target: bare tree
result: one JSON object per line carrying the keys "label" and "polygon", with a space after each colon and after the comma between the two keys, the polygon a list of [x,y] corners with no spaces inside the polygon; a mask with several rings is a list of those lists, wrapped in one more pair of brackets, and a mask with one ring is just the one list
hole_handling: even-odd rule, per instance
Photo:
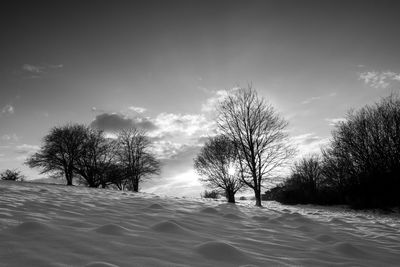
{"label": "bare tree", "polygon": [[395,205],[400,205],[400,199],[397,188],[400,184],[400,99],[398,94],[393,94],[372,105],[368,105],[356,111],[351,111],[347,114],[346,121],[337,125],[332,133],[332,139],[328,148],[323,152],[324,158],[324,170],[327,182],[336,186],[337,190],[346,195],[360,206],[369,207],[373,207]]}
{"label": "bare tree", "polygon": [[26,162],[27,165],[31,167],[37,167],[42,169],[41,173],[56,173],[64,175],[68,185],[72,185],[76,161],[81,152],[82,146],[82,141],[85,135],[86,130],[86,126],[78,124],[68,124],[64,126],[52,128],[49,134],[44,137],[42,146],[39,151],[30,157]]}
{"label": "bare tree", "polygon": [[240,172],[238,162],[238,155],[236,151],[236,148],[233,142],[225,136],[221,135],[222,136],[211,137],[206,143],[194,160],[194,166],[196,170],[201,177],[200,180],[208,186],[214,189],[223,189],[228,202],[235,203],[235,193],[243,187],[243,181],[239,178]]}
{"label": "bare tree", "polygon": [[314,154],[303,158],[294,164],[292,168],[292,175],[296,175],[302,184],[306,186],[307,190],[311,195],[313,197],[315,197],[317,192],[318,187],[321,182],[322,178],[322,165],[320,155]]}
{"label": "bare tree", "polygon": [[108,173],[107,170],[112,166],[115,155],[116,142],[105,138],[103,132],[95,129],[86,128],[85,134],[82,140],[82,147],[74,165],[74,172],[80,176],[89,187],[97,187],[101,186],[104,188],[111,183],[106,177]]}
{"label": "bare tree", "polygon": [[139,183],[153,175],[158,175],[160,172],[160,163],[150,150],[151,146],[151,142],[144,131],[133,128],[126,130],[122,130],[118,135],[118,139],[117,160],[124,168],[126,175],[130,182],[129,188],[133,191],[138,193],[139,187]]}
{"label": "bare tree", "polygon": [[126,172],[124,168],[121,164],[114,162],[108,168],[104,170],[104,176],[106,181],[111,185],[112,185],[119,190],[126,190],[128,189],[130,184],[130,180],[127,176]]}
{"label": "bare tree", "polygon": [[264,99],[259,97],[253,88],[250,86],[238,90],[219,105],[217,123],[220,130],[236,144],[239,157],[239,161],[241,169],[241,180],[248,186],[254,190],[257,206],[261,206],[261,192],[262,182],[272,176],[274,172],[286,162],[286,160],[294,154],[294,150],[287,141],[287,134],[285,130],[288,124],[275,110],[271,105],[266,103]]}

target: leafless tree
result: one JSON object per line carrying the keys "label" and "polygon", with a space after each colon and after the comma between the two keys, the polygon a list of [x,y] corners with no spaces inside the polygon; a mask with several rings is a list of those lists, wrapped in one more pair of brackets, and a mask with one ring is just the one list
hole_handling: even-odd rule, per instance
{"label": "leafless tree", "polygon": [[98,130],[87,127],[85,133],[84,137],[82,140],[82,147],[74,165],[74,172],[81,177],[86,184],[90,187],[97,187],[102,186],[103,189],[112,182],[107,179],[106,173],[108,174],[107,170],[111,167],[114,161],[115,155],[116,142],[112,140],[105,138],[103,132]]}
{"label": "leafless tree", "polygon": [[120,190],[127,190],[131,187],[129,186],[131,183],[129,177],[127,177],[127,173],[122,165],[116,162],[113,162],[106,170],[105,168],[104,176],[106,181],[117,189]]}
{"label": "leafless tree", "polygon": [[213,189],[220,189],[224,190],[225,195],[229,203],[235,203],[235,193],[243,187],[243,182],[240,178],[240,171],[238,163],[238,155],[236,151],[236,148],[233,142],[225,136],[221,135],[222,136],[210,137],[194,160],[194,166],[201,178],[199,179],[205,184]]}
{"label": "leafless tree", "polygon": [[323,177],[322,174],[322,167],[320,155],[314,154],[307,157],[304,157],[298,161],[293,164],[292,171],[293,175],[295,175],[300,179],[302,184],[306,185],[307,189],[314,198],[317,192],[318,187]]}
{"label": "leafless tree", "polygon": [[287,141],[287,134],[285,130],[288,124],[275,110],[275,109],[262,98],[258,96],[257,92],[250,86],[247,88],[243,88],[228,96],[226,100],[221,103],[218,108],[218,117],[217,122],[220,130],[236,144],[241,168],[241,180],[248,186],[254,190],[257,206],[261,206],[261,189],[263,181],[271,177],[276,170],[280,167],[294,154],[294,150]]}
{"label": "leafless tree", "polygon": [[26,162],[27,165],[31,167],[37,167],[42,169],[41,173],[56,173],[64,175],[68,185],[73,185],[73,180],[76,160],[79,156],[82,148],[82,141],[84,138],[86,130],[86,126],[78,124],[68,124],[61,127],[55,127],[50,130],[50,133],[45,136],[43,140],[43,144],[39,151],[30,157]]}
{"label": "leafless tree", "polygon": [[372,105],[368,105],[356,111],[350,111],[346,117],[346,121],[337,125],[332,133],[332,140],[328,148],[323,152],[324,156],[324,171],[329,183],[336,184],[339,191],[347,190],[350,197],[356,199],[361,205],[370,206],[400,205],[400,200],[397,188],[400,183],[398,177],[400,177],[400,96],[393,94]]}
{"label": "leafless tree", "polygon": [[132,128],[133,129],[123,130],[118,134],[118,140],[117,159],[118,163],[122,165],[125,171],[127,179],[131,182],[129,186],[132,191],[138,192],[139,188],[139,183],[153,175],[158,175],[160,172],[160,163],[150,150],[151,146],[151,142],[147,136],[145,131]]}

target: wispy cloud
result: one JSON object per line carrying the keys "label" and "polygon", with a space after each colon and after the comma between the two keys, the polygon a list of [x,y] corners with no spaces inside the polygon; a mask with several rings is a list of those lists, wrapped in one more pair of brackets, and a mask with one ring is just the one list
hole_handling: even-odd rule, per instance
{"label": "wispy cloud", "polygon": [[62,68],[64,67],[63,64],[42,64],[38,65],[30,64],[23,64],[21,68],[23,72],[30,75],[28,78],[39,78],[43,76],[45,74],[53,70],[57,70]]}
{"label": "wispy cloud", "polygon": [[43,66],[27,64],[24,64],[22,67],[23,70],[29,72],[37,74],[43,73],[45,68]]}
{"label": "wispy cloud", "polygon": [[226,90],[211,90],[204,88],[203,91],[212,95],[202,104],[201,111],[204,112],[210,112],[214,111],[218,103],[223,101],[228,95],[232,93],[236,90],[241,89],[238,87],[233,87],[233,88]]}
{"label": "wispy cloud", "polygon": [[133,111],[137,113],[141,114],[147,111],[146,110],[146,109],[142,107],[131,106],[127,108],[129,109],[127,110]]}
{"label": "wispy cloud", "polygon": [[306,99],[300,103],[304,104],[308,104],[317,100],[321,99],[321,96],[314,96],[316,97],[311,97],[307,99]]}
{"label": "wispy cloud", "polygon": [[360,73],[359,74],[359,79],[363,81],[367,85],[374,88],[379,89],[385,89],[389,87],[393,82],[400,82],[400,73],[397,73],[389,70],[387,71],[368,71]]}
{"label": "wispy cloud", "polygon": [[15,110],[13,106],[10,104],[8,104],[4,106],[1,110],[1,114],[8,115],[14,114]]}
{"label": "wispy cloud", "polygon": [[304,105],[309,104],[318,100],[329,97],[333,97],[337,95],[337,93],[336,92],[332,92],[327,95],[313,96],[306,99],[300,103]]}
{"label": "wispy cloud", "polygon": [[321,137],[312,133],[305,133],[307,134],[303,134],[295,136],[291,138],[293,144],[296,145],[299,153],[296,157],[302,157],[302,156],[314,153],[320,153],[321,147],[322,147],[327,144],[328,144],[329,140],[328,138]]}
{"label": "wispy cloud", "polygon": [[339,123],[348,121],[346,120],[348,119],[344,118],[340,117],[342,118],[325,118],[325,122],[326,121],[328,122],[330,126],[334,126],[338,124]]}
{"label": "wispy cloud", "polygon": [[40,149],[40,147],[36,145],[23,144],[15,147],[15,152],[19,153],[20,154],[30,154],[35,152]]}
{"label": "wispy cloud", "polygon": [[15,134],[5,134],[1,136],[1,140],[6,141],[14,142],[19,140],[18,136],[14,133]]}

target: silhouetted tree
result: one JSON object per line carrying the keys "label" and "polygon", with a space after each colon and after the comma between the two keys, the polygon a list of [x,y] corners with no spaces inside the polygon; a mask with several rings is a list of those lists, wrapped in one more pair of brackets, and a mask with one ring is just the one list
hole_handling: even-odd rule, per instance
{"label": "silhouetted tree", "polygon": [[292,171],[293,176],[296,176],[300,183],[304,185],[304,190],[305,188],[312,199],[316,197],[318,187],[321,182],[322,178],[322,169],[321,160],[319,155],[314,154],[307,157],[304,157],[298,161],[293,164]]}
{"label": "silhouetted tree", "polygon": [[76,159],[74,166],[74,172],[82,178],[85,183],[90,187],[97,187],[102,186],[103,189],[112,182],[107,179],[107,170],[112,166],[115,155],[116,142],[112,140],[105,138],[102,131],[87,127],[83,139],[81,140],[82,144],[79,155]]}
{"label": "silhouetted tree", "polygon": [[61,127],[55,127],[51,129],[49,134],[44,137],[42,146],[39,151],[30,157],[26,162],[31,168],[35,167],[42,168],[41,173],[58,173],[63,175],[67,181],[67,185],[72,185],[76,161],[80,155],[83,143],[82,142],[86,133],[86,126],[78,124],[68,124]]}
{"label": "silhouetted tree", "polygon": [[25,176],[21,174],[21,172],[15,169],[12,170],[8,169],[0,173],[0,180],[18,181],[24,181],[25,177]]}
{"label": "silhouetted tree", "polygon": [[107,182],[107,184],[119,190],[128,190],[130,187],[131,182],[128,176],[127,175],[125,168],[120,164],[116,162],[113,162],[108,168],[104,170],[104,175],[105,179]]}
{"label": "silhouetted tree", "polygon": [[254,191],[257,206],[261,206],[261,189],[263,181],[272,176],[274,171],[285,163],[287,159],[294,154],[294,150],[287,141],[287,133],[285,130],[288,124],[275,110],[270,104],[267,104],[264,98],[259,97],[256,91],[250,86],[246,89],[243,88],[238,90],[233,94],[228,96],[226,100],[219,105],[218,110],[219,115],[217,121],[220,130],[236,144],[236,148],[238,152],[242,181]]}
{"label": "silhouetted tree", "polygon": [[137,193],[139,189],[139,183],[153,175],[158,175],[160,172],[160,163],[150,150],[151,146],[151,142],[144,131],[133,128],[126,130],[122,130],[118,135],[117,161],[124,169],[126,177],[129,181],[127,188]]}
{"label": "silhouetted tree", "polygon": [[[398,95],[393,94],[372,105],[368,105],[357,111],[352,111],[348,113],[346,120],[336,125],[333,131],[330,144],[322,150],[322,156],[320,160],[316,158],[305,159],[295,164],[292,175],[284,184],[280,185],[274,190],[268,193],[277,200],[286,203],[348,204],[356,208],[383,208],[393,206],[400,206],[400,197],[398,190],[400,182],[400,99]],[[306,194],[310,191],[315,193]]]}
{"label": "silhouetted tree", "polygon": [[[375,206],[400,205],[400,199],[397,189],[400,184],[400,101],[399,95],[392,94],[374,105],[369,105],[364,107],[357,111],[352,111],[348,113],[346,121],[336,126],[332,134],[332,140],[329,149],[326,153],[326,161],[335,160],[340,166],[341,171],[344,169],[348,172],[346,184],[351,186],[349,196],[357,203],[361,205],[373,207]],[[338,177],[338,173],[335,175],[327,175],[330,180],[334,177]]]}
{"label": "silhouetted tree", "polygon": [[357,179],[353,179],[356,175],[355,171],[354,173],[353,163],[350,157],[340,149],[333,147],[329,147],[322,149],[322,161],[321,159],[323,180],[322,182],[324,187],[327,188],[336,195],[337,204],[342,204],[346,203],[346,199],[349,192],[350,188],[357,187]]}
{"label": "silhouetted tree", "polygon": [[208,186],[214,189],[220,189],[224,190],[225,195],[229,203],[235,203],[235,193],[243,187],[243,182],[240,178],[240,171],[238,161],[238,155],[236,151],[236,148],[233,142],[225,136],[221,135],[216,137],[210,137],[194,160],[194,167],[200,176],[200,180]]}

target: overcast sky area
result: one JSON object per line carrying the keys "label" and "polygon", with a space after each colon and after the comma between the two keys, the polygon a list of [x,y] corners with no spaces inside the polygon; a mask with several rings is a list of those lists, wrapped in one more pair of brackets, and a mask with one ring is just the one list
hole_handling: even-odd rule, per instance
{"label": "overcast sky area", "polygon": [[193,160],[207,136],[214,133],[214,105],[231,89],[238,86],[246,87],[249,83],[288,120],[290,137],[298,146],[300,155],[315,152],[328,140],[334,123],[343,119],[349,109],[362,107],[400,89],[400,1],[294,1],[27,1],[4,1],[0,10],[0,170],[17,167],[30,179],[46,177],[24,165],[25,159],[39,148],[42,139],[52,127],[70,122],[83,123],[111,132],[124,127],[136,127],[148,130],[158,156],[163,162],[162,175],[142,186],[142,191],[173,195],[198,195],[202,189],[192,168]]}

